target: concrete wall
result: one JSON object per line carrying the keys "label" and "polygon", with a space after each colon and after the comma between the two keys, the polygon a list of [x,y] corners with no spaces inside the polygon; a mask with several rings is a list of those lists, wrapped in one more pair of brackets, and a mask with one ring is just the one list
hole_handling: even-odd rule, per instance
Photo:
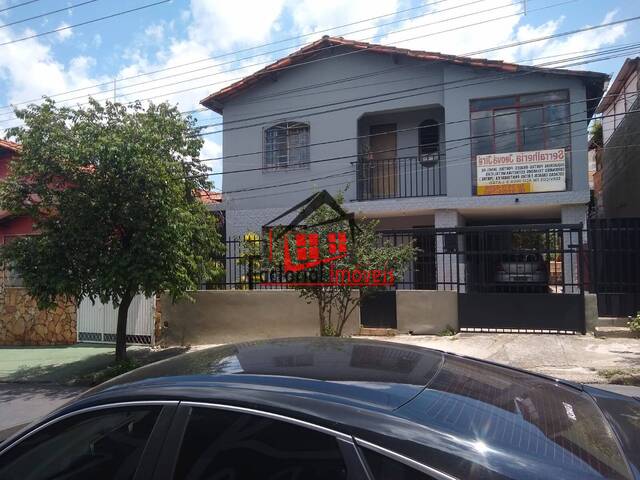
{"label": "concrete wall", "polygon": [[458,329],[458,303],[457,292],[449,291],[407,290],[397,290],[396,295],[397,329],[399,333],[430,334],[438,334],[448,328]]}
{"label": "concrete wall", "polygon": [[586,332],[594,332],[595,328],[598,324],[598,311],[597,294],[585,293],[584,297],[585,309],[585,326]]}
{"label": "concrete wall", "polygon": [[[298,291],[199,291],[191,293],[196,302],[183,301],[173,304],[168,296],[161,297],[160,306],[164,328],[161,342],[168,345],[214,344],[283,337],[319,336],[320,332],[317,307],[315,303],[309,304],[299,297]],[[359,310],[355,310],[342,333],[347,336],[358,332],[360,324]]]}

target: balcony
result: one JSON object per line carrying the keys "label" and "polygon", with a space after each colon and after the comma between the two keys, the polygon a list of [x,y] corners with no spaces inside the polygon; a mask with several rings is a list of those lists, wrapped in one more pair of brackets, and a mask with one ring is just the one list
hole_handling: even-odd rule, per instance
{"label": "balcony", "polygon": [[422,197],[446,195],[446,186],[444,160],[444,154],[432,153],[427,155],[407,157],[382,159],[363,159],[354,163],[356,167],[357,200],[362,201],[400,198]]}

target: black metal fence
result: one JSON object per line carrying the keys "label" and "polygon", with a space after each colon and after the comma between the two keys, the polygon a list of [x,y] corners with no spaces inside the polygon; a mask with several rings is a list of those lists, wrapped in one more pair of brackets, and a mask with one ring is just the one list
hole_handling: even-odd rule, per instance
{"label": "black metal fence", "polygon": [[[579,225],[552,225],[531,226],[464,227],[452,229],[423,228],[419,229],[384,231],[380,232],[380,241],[400,246],[413,243],[417,249],[415,258],[402,274],[397,274],[395,289],[446,290],[464,292],[581,293],[583,289],[583,274],[582,229]],[[276,285],[264,285],[260,276],[260,269],[263,241],[259,239],[232,239],[226,241],[226,254],[219,260],[224,271],[219,279],[205,286],[210,289],[263,289],[286,288]]]}
{"label": "black metal fence", "polygon": [[412,241],[418,250],[415,259],[404,274],[398,278],[397,289],[416,289],[455,290],[460,292],[491,293],[501,292],[528,293],[582,293],[584,284],[582,276],[583,270],[581,266],[583,235],[581,225],[544,225],[461,227],[453,229],[441,229],[429,228],[382,232],[382,240],[398,246]]}
{"label": "black metal fence", "polygon": [[446,185],[444,155],[435,153],[426,155],[421,158],[415,157],[363,160],[355,162],[356,170],[357,199],[362,201],[369,200],[446,195]]}
{"label": "black metal fence", "polygon": [[589,265],[585,280],[588,290],[598,294],[598,308],[600,316],[622,317],[630,315],[636,315],[640,308],[640,218],[614,218],[612,219],[591,219],[588,224],[588,254]]}

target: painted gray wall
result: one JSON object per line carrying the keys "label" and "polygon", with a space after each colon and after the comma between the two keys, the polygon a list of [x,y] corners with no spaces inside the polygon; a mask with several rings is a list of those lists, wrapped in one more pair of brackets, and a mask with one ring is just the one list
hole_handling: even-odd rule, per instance
{"label": "painted gray wall", "polygon": [[[315,143],[353,137],[366,132],[358,131],[358,121],[362,116],[386,110],[395,111],[387,117],[396,119],[399,128],[417,127],[425,118],[415,114],[399,115],[398,110],[418,107],[444,109],[444,122],[469,119],[469,99],[569,88],[572,120],[583,120],[571,125],[572,139],[571,191],[564,194],[529,194],[528,203],[559,204],[588,200],[587,161],[587,128],[584,99],[586,89],[578,78],[540,74],[521,75],[499,80],[495,75],[507,76],[493,71],[439,63],[427,64],[404,58],[395,61],[391,56],[371,53],[360,53],[335,57],[279,73],[276,80],[265,81],[226,103],[224,109],[223,172],[262,166],[262,154],[257,154],[233,158],[234,155],[263,150],[263,129],[284,120],[304,121],[310,123],[310,143]],[[343,142],[311,146],[311,160],[348,156],[339,160],[313,163],[307,168],[285,171],[258,171],[224,175],[225,205],[227,212],[238,211],[237,217],[247,216],[243,212],[264,209],[270,213],[284,209],[307,197],[311,193],[325,188],[333,192],[349,187],[345,196],[347,201],[353,200],[356,194],[354,173],[332,178],[321,178],[349,171],[356,158],[358,143],[356,139]],[[512,197],[490,198],[473,197],[468,122],[446,124],[444,135],[449,142],[446,146],[446,203],[482,207],[483,203],[514,203]],[[335,108],[327,105],[335,102],[428,86],[406,98],[315,115],[314,112]],[[305,86],[385,70],[383,74],[363,78],[348,83],[319,87],[311,91],[289,93],[285,96],[266,99],[260,97],[276,95]],[[398,147],[419,143],[416,130],[398,135]],[[410,199],[428,208],[437,208],[445,199],[433,197]],[[268,189],[233,193],[242,190],[312,179],[316,180]],[[290,110],[303,109],[318,105],[323,107],[286,115],[263,116]],[[462,83],[430,86],[458,80],[476,84],[456,88]],[[388,98],[381,97],[357,102],[357,104]],[[265,214],[264,223],[272,219]],[[392,96],[405,96],[409,94],[397,93]],[[233,213],[227,222],[232,225]]]}

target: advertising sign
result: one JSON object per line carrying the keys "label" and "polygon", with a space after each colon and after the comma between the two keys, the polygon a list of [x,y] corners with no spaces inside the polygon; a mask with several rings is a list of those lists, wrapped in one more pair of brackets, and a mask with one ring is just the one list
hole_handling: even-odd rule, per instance
{"label": "advertising sign", "polygon": [[566,171],[565,163],[566,155],[564,149],[547,150],[479,155],[476,157],[477,179],[477,195],[494,195],[562,191],[566,189],[565,177]]}

